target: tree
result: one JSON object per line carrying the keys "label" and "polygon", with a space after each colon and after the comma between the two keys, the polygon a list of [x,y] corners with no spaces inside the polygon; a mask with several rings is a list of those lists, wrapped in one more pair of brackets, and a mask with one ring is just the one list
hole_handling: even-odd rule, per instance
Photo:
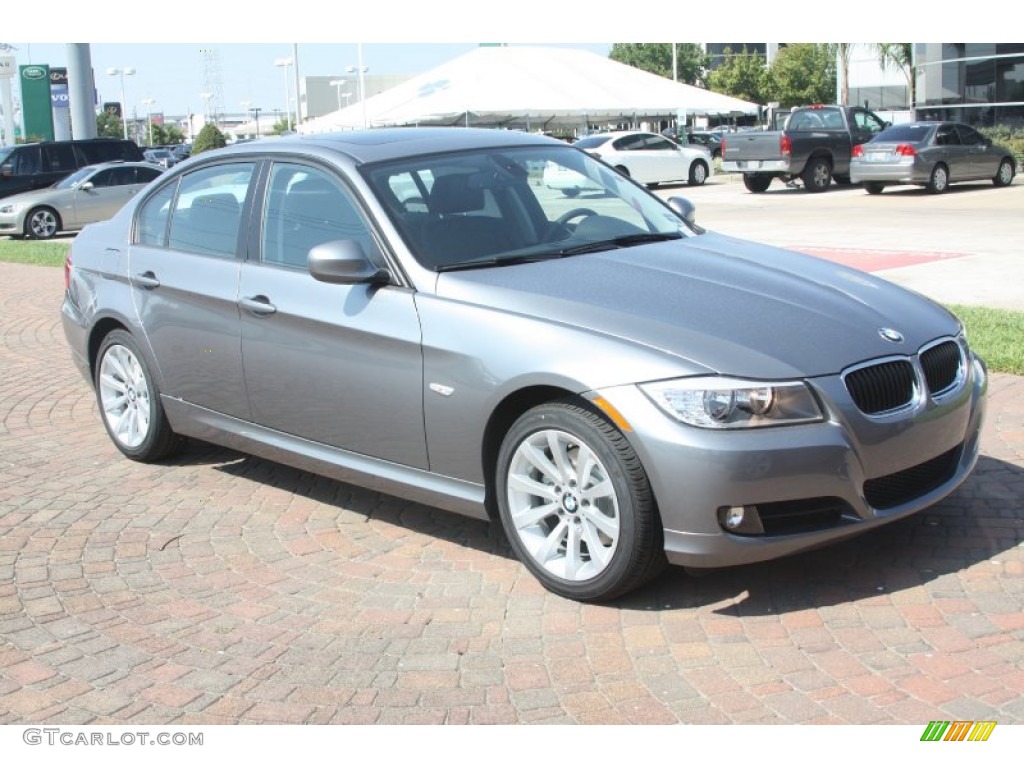
{"label": "tree", "polygon": [[850,61],[854,45],[847,43],[836,43],[828,46],[831,50],[838,62],[839,90],[839,103],[843,105],[848,105],[849,101],[849,71]]}
{"label": "tree", "polygon": [[121,119],[115,114],[105,111],[100,111],[96,117],[97,137],[102,138],[123,138],[123,125]]}
{"label": "tree", "polygon": [[818,103],[834,103],[836,87],[836,62],[835,49],[829,44],[797,43],[780,49],[769,71],[767,90],[770,100],[779,102],[783,108]]}
{"label": "tree", "polygon": [[903,73],[908,85],[908,107],[912,109],[915,103],[916,79],[913,64],[912,43],[876,43],[872,45],[877,52],[879,63],[883,70],[898,69]]}
{"label": "tree", "polygon": [[[613,60],[669,79],[673,79],[672,54],[672,43],[616,43],[612,47],[608,57]],[[709,64],[710,57],[705,54],[699,45],[692,43],[676,43],[676,57],[679,81],[693,85],[703,82],[704,76]]]}
{"label": "tree", "polygon": [[281,118],[271,127],[271,135],[281,135],[290,131],[291,127],[287,118]]}
{"label": "tree", "polygon": [[167,145],[184,143],[185,136],[180,129],[175,125],[154,123],[152,126],[152,141],[153,145]]}
{"label": "tree", "polygon": [[193,156],[205,151],[226,146],[226,140],[224,135],[214,124],[207,123],[200,131],[193,143],[191,154]]}
{"label": "tree", "polygon": [[735,53],[727,46],[723,52],[725,56],[723,63],[708,75],[708,86],[711,90],[741,99],[761,104],[767,103],[769,94],[765,91],[768,81],[764,57],[754,52],[748,52],[745,46],[741,53]]}

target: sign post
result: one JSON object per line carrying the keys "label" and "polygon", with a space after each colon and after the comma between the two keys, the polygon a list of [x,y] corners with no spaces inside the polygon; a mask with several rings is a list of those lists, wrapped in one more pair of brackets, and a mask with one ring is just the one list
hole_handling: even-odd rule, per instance
{"label": "sign post", "polygon": [[55,140],[68,140],[72,138],[71,130],[70,107],[67,68],[50,68],[50,91]]}
{"label": "sign post", "polygon": [[0,146],[14,145],[15,141],[14,109],[11,85],[11,80],[17,72],[15,57],[10,55],[0,55],[0,106],[3,112],[2,137],[0,137]]}
{"label": "sign post", "polygon": [[23,125],[26,139],[48,141],[54,140],[50,86],[50,73],[48,65],[20,65]]}

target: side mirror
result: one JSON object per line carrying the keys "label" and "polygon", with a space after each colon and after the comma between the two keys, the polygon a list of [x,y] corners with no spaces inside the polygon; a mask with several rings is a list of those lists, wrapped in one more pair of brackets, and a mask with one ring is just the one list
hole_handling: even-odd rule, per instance
{"label": "side mirror", "polygon": [[689,199],[676,196],[668,198],[667,203],[670,208],[680,217],[692,225],[696,225],[695,216],[695,206]]}
{"label": "side mirror", "polygon": [[0,167],[0,176],[7,177],[12,176],[13,172],[13,167],[10,163]]}
{"label": "side mirror", "polygon": [[94,184],[90,181],[85,181],[78,185],[77,189],[84,191],[89,191],[94,189]]}
{"label": "side mirror", "polygon": [[391,276],[389,271],[378,267],[370,262],[359,243],[353,240],[336,240],[317,245],[309,251],[307,264],[310,274],[318,281],[337,284],[360,284],[383,285],[390,283]]}

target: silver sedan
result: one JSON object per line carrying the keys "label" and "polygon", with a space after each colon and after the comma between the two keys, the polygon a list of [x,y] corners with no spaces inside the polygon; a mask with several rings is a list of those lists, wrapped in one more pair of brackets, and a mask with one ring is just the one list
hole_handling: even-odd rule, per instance
{"label": "silver sedan", "polygon": [[162,173],[163,169],[149,163],[115,162],[86,166],[48,188],[19,194],[0,200],[0,235],[38,239],[49,239],[62,232],[78,230],[86,225],[110,218],[139,191]]}
{"label": "silver sedan", "polygon": [[984,180],[991,180],[997,187],[1011,184],[1017,169],[1013,153],[1007,148],[993,143],[974,128],[965,124],[933,121],[920,121],[912,123],[894,125],[884,130],[867,143],[853,148],[850,176],[853,183],[863,183],[868,194],[880,194],[890,184],[910,184],[924,186],[929,192],[937,194],[946,191],[951,183]]}
{"label": "silver sedan", "polygon": [[[556,140],[510,131],[417,128],[376,130],[249,144],[208,152],[168,172],[110,221],[85,228],[69,250],[62,317],[73,358],[96,392],[100,419],[117,449],[138,462],[163,460],[190,436],[466,515],[499,521],[519,559],[549,590],[577,600],[608,600],[648,582],[666,563],[713,568],[759,561],[821,546],[916,513],[950,494],[977,463],[988,376],[955,317],[942,307],[874,276],[806,256],[706,232],[689,221],[690,206],[681,197],[664,202],[599,159]],[[583,178],[602,193],[575,201],[542,183],[552,164]]]}

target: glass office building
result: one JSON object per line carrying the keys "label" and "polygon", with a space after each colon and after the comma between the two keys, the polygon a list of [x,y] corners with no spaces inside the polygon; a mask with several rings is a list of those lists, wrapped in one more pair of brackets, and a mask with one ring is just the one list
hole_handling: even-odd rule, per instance
{"label": "glass office building", "polygon": [[978,126],[1006,125],[1024,128],[1024,43],[915,43],[916,91],[915,105],[917,118],[959,121]]}

